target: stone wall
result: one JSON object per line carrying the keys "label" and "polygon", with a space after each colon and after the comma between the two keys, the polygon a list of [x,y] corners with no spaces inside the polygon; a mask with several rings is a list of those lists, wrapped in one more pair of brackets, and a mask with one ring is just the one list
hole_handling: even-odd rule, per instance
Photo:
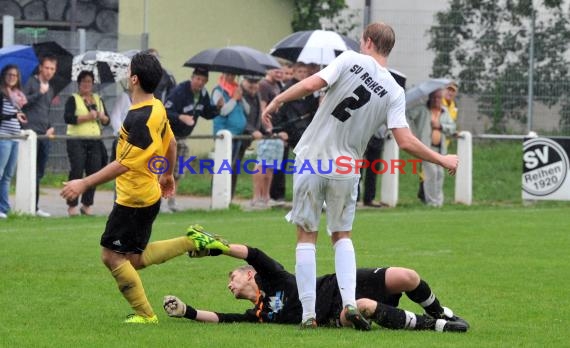
{"label": "stone wall", "polygon": [[[0,15],[12,15],[16,21],[20,20],[33,21],[47,21],[56,22],[71,21],[72,17],[71,4],[72,0],[0,0]],[[94,0],[84,1],[78,0],[76,3],[76,19],[79,28],[83,28],[89,31],[103,33],[117,33],[118,23],[118,0]]]}

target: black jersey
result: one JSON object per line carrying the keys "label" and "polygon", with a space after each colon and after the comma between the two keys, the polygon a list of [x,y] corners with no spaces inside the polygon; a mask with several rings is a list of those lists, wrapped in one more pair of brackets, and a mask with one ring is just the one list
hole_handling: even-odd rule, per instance
{"label": "black jersey", "polygon": [[262,251],[255,248],[248,247],[248,256],[246,260],[256,271],[255,280],[259,288],[259,293],[254,308],[248,310],[243,314],[239,314],[217,313],[220,322],[234,322],[238,321],[259,322],[286,324],[297,324],[301,321],[302,309],[298,296],[298,292],[294,275],[286,271],[282,265],[268,256]]}
{"label": "black jersey", "polygon": [[[259,288],[258,296],[254,307],[242,314],[222,313],[217,313],[220,322],[259,322],[285,324],[297,324],[301,322],[302,316],[302,306],[298,296],[298,292],[295,275],[290,273],[278,262],[267,255],[259,249],[248,247],[248,256],[246,260],[256,271],[255,280]],[[317,321],[319,326],[338,326],[340,314],[342,310],[342,300],[335,274],[329,274],[317,278],[316,290],[317,294],[316,303]],[[376,268],[374,269],[357,269],[357,278],[356,298],[368,298],[397,307],[400,294],[387,295],[385,288],[385,268]]]}

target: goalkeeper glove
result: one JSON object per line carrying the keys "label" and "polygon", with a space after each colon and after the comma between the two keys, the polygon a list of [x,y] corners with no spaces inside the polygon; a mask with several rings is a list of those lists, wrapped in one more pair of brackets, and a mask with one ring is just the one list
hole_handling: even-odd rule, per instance
{"label": "goalkeeper glove", "polygon": [[184,317],[187,307],[185,303],[175,296],[169,295],[164,297],[163,304],[164,309],[168,315],[168,316],[173,317]]}

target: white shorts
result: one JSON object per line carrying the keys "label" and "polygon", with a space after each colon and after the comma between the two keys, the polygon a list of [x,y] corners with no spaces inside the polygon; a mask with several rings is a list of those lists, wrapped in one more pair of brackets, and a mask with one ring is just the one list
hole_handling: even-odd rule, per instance
{"label": "white shorts", "polygon": [[344,180],[336,180],[305,172],[299,174],[295,173],[293,180],[293,200],[292,209],[286,216],[286,220],[301,227],[307,232],[318,232],[323,205],[326,201],[326,210],[327,232],[330,236],[333,232],[351,231],[355,215],[359,180],[359,176],[352,177]]}

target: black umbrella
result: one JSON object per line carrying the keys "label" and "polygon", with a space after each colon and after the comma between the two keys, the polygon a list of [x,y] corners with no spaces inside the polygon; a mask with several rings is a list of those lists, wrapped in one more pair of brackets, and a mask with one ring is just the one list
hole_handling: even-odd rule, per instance
{"label": "black umbrella", "polygon": [[244,53],[249,55],[256,60],[259,64],[268,69],[280,69],[281,65],[276,58],[267,53],[265,53],[247,46],[230,46],[226,48],[237,50]]}
{"label": "black umbrella", "polygon": [[267,68],[261,65],[254,57],[242,50],[226,47],[228,48],[220,48],[208,49],[200,52],[184,63],[184,67],[200,67],[205,68],[211,71],[241,75],[265,75]]}
{"label": "black umbrella", "polygon": [[338,55],[347,50],[359,51],[359,43],[345,36],[332,31],[320,30],[304,31],[296,32],[286,37],[277,43],[271,50],[271,55],[289,60],[295,62],[314,63],[322,65],[327,65]]}
{"label": "black umbrella", "polygon": [[44,42],[33,44],[33,48],[39,59],[45,56],[54,56],[57,60],[57,69],[55,75],[50,82],[56,96],[58,94],[71,82],[71,74],[73,55],[68,51],[57,43],[52,41]]}

